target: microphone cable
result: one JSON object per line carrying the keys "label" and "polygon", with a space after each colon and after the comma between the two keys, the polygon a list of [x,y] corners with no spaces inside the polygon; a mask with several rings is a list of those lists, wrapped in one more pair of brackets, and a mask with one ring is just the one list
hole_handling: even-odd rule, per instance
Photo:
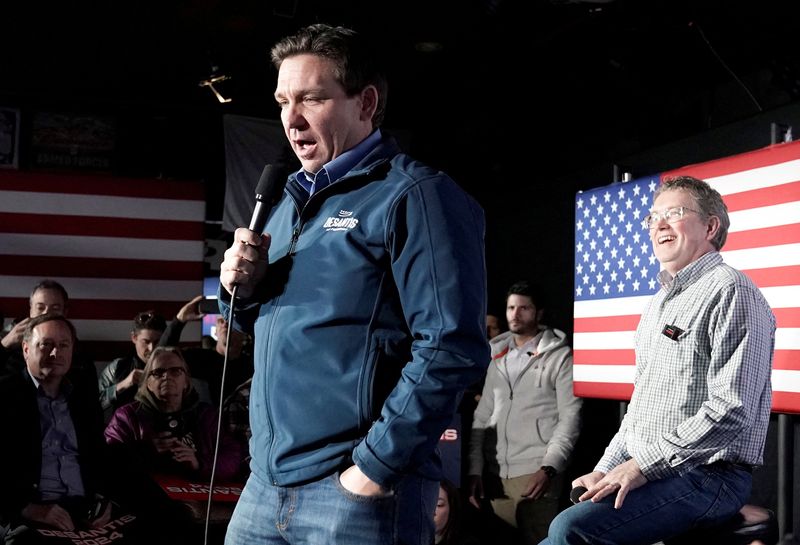
{"label": "microphone cable", "polygon": [[[255,194],[256,202],[248,229],[257,233],[262,233],[273,205],[277,203],[282,193],[287,180],[287,165],[279,161],[278,163],[265,165],[257,185]],[[226,342],[221,381],[219,410],[213,460],[211,471],[204,534],[204,545],[208,545],[208,533],[213,496],[213,486],[216,470],[221,433],[224,398],[224,386],[229,356],[231,332],[233,328],[233,317],[239,285],[234,284],[231,294],[227,324]]]}
{"label": "microphone cable", "polygon": [[218,416],[215,440],[207,501],[207,505],[204,528],[204,545],[208,545],[208,540],[211,512],[213,501],[213,489],[219,450],[225,397],[224,393],[227,367],[229,358],[231,332],[233,328],[232,319],[238,291],[238,285],[235,285],[231,293],[231,298],[227,323],[225,350],[222,367]]}

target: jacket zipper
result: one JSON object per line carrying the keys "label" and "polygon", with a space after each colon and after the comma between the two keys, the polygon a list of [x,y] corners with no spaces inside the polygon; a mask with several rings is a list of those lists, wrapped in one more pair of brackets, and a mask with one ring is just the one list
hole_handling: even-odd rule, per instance
{"label": "jacket zipper", "polygon": [[300,232],[300,227],[295,227],[292,234],[288,251],[288,255],[293,255],[295,250],[296,245],[299,238]]}
{"label": "jacket zipper", "polygon": [[[513,402],[514,396],[514,388],[520,381],[523,375],[529,370],[535,359],[538,359],[539,354],[537,354],[533,356],[532,355],[530,360],[517,376],[514,385],[511,384],[510,378],[505,367],[500,371],[509,386],[509,401]],[[505,460],[506,474],[504,478],[508,478],[509,473],[508,472],[509,463],[508,452],[508,425],[513,403],[509,403],[509,410],[506,413],[505,422],[503,428],[506,447]],[[506,362],[504,358],[504,365]]]}

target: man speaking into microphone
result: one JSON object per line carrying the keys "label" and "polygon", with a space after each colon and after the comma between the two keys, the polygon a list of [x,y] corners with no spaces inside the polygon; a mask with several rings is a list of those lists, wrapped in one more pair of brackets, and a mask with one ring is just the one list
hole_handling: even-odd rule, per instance
{"label": "man speaking into microphone", "polygon": [[236,286],[238,298],[231,321],[234,327],[255,334],[255,370],[250,399],[252,472],[230,522],[225,543],[410,544],[427,545],[433,541],[433,517],[441,474],[436,445],[456,410],[461,391],[480,378],[490,357],[485,332],[484,218],[481,208],[446,175],[407,157],[380,127],[386,106],[387,84],[372,47],[358,34],[346,28],[312,25],[277,43],[270,53],[279,75],[275,95],[287,139],[303,168],[289,176],[282,196],[269,216],[264,232],[239,228],[221,266],[220,310],[228,316],[230,295]]}
{"label": "man speaking into microphone", "polygon": [[654,193],[653,207],[643,222],[662,270],[657,277],[661,286],[643,312],[635,337],[636,368],[633,395],[626,415],[594,471],[573,481],[573,487],[587,489],[571,498],[579,502],[556,517],[543,544],[564,545],[604,543],[622,545],[647,545],[695,530],[711,528],[732,518],[750,498],[753,465],[761,465],[771,406],[771,366],[775,333],[775,318],[764,296],[747,276],[724,263],[719,251],[725,243],[730,222],[727,209],[719,193],[702,180],[686,176],[665,181]]}

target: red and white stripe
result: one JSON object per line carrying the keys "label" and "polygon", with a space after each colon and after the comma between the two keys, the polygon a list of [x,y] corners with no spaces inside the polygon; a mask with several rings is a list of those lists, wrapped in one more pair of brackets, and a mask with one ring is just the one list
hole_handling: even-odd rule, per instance
{"label": "red and white stripe", "polygon": [[[62,283],[70,295],[68,317],[75,323],[80,339],[99,361],[106,361],[131,351],[130,334],[133,317],[140,311],[153,309],[170,319],[185,302],[202,292],[204,245],[205,194],[199,182],[118,178],[103,176],[0,171],[0,310],[7,318],[27,316],[29,290],[42,279],[49,278]],[[199,325],[186,331],[182,340],[199,340]]]}
{"label": "red and white stripe", "polygon": [[[721,253],[725,262],[749,275],[763,292],[777,319],[776,343],[772,377],[774,411],[800,413],[800,284],[800,141],[775,146],[710,162],[685,167],[663,173],[662,178],[678,175],[691,175],[704,180],[721,193],[729,209],[731,224],[727,241]],[[649,296],[575,302],[574,308],[574,369],[575,391],[579,396],[629,400],[632,391],[635,359],[633,342],[635,329]]]}

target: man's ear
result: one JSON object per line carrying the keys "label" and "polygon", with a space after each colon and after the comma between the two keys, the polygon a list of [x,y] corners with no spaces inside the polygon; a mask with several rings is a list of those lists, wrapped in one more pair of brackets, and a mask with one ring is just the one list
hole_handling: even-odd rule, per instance
{"label": "man's ear", "polygon": [[707,222],[707,235],[706,239],[710,241],[714,239],[719,231],[721,224],[719,217],[715,216],[710,216]]}
{"label": "man's ear", "polygon": [[368,85],[361,91],[359,96],[361,101],[361,121],[371,121],[377,109],[378,97],[378,93],[377,88],[373,85]]}

